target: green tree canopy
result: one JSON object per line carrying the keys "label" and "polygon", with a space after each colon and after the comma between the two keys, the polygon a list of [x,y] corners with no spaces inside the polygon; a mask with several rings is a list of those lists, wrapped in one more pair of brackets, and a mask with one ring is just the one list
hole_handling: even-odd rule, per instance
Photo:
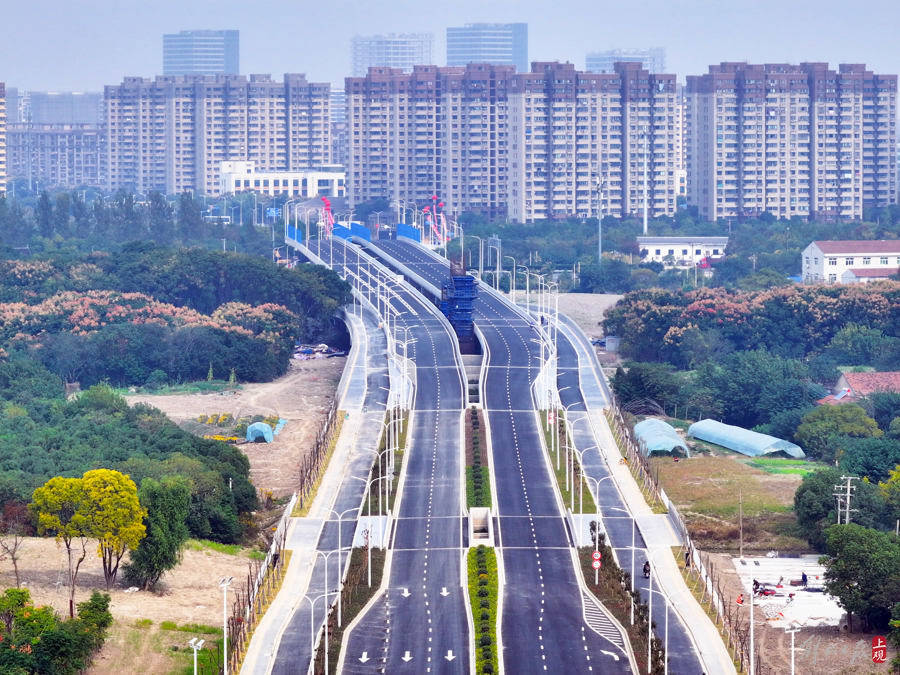
{"label": "green tree canopy", "polygon": [[146,512],[144,523],[148,534],[131,553],[130,561],[125,568],[127,582],[145,589],[153,588],[165,572],[174,568],[180,560],[182,547],[190,534],[186,524],[190,500],[190,483],[182,476],[167,476],[158,481],[152,478],[145,478],[141,483],[139,495],[141,504]]}
{"label": "green tree canopy", "polygon": [[892,607],[900,595],[900,541],[891,535],[850,523],[846,525],[832,525],[825,531],[826,543],[826,556],[821,560],[826,567],[825,584],[826,591],[835,597],[848,614],[848,622],[852,631],[852,620],[855,615],[861,618],[864,630],[887,627]]}
{"label": "green tree canopy", "polygon": [[826,405],[817,407],[805,415],[795,434],[796,441],[810,457],[829,462],[834,460],[843,443],[841,437],[862,438],[883,436],[875,420],[869,417],[861,406],[854,404],[842,404],[831,406]]}

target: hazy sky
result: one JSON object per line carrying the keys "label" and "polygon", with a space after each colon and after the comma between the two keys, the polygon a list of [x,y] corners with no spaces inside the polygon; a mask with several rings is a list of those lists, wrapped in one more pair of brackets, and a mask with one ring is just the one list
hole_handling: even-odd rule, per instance
{"label": "hazy sky", "polygon": [[104,84],[117,84],[124,75],[152,76],[161,72],[162,33],[190,29],[240,29],[241,73],[305,72],[310,80],[340,83],[350,70],[349,46],[352,35],[388,32],[433,32],[436,38],[435,61],[444,64],[444,28],[469,22],[528,22],[530,60],[568,60],[583,68],[585,52],[603,48],[661,46],[667,49],[667,71],[683,76],[705,72],[708,64],[726,60],[747,60],[757,62],[864,62],[878,72],[900,72],[900,0],[619,0],[447,0],[441,1],[381,0],[123,0],[4,0],[2,11],[3,36],[0,40],[0,79],[10,86],[38,90],[100,90]]}

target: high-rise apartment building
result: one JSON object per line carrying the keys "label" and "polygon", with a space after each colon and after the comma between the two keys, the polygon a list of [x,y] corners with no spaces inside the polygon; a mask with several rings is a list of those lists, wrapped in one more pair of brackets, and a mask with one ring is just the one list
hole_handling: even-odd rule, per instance
{"label": "high-rise apartment building", "polygon": [[97,125],[102,122],[103,106],[102,92],[46,92],[30,91],[24,93],[22,106],[23,114],[21,119],[17,121],[39,124],[88,124]]}
{"label": "high-rise apartment building", "polygon": [[391,34],[382,35],[354,36],[352,40],[351,51],[352,71],[353,77],[365,77],[369,67],[383,67],[399,69],[409,72],[417,65],[425,65],[433,63],[433,48],[434,36],[429,33]]}
{"label": "high-rise apartment building", "polygon": [[281,81],[275,81],[268,75],[158,77],[154,80],[127,76],[122,84],[105,87],[106,116],[108,133],[107,154],[108,188],[124,187],[139,191],[158,190],[170,193],[192,190],[206,194],[218,194],[221,161],[250,160],[261,171],[276,170],[285,171],[316,167],[330,162],[329,83],[308,83],[304,75],[287,73]]}
{"label": "high-rise apartment building", "polygon": [[371,68],[365,78],[346,78],[348,122],[350,133],[349,189],[352,204],[380,197],[425,206],[435,194],[444,202],[449,212],[477,211],[495,218],[506,213],[506,121],[507,91],[514,67],[472,64],[464,68],[455,67],[416,66],[411,74],[388,68]]}
{"label": "high-rise apartment building", "polygon": [[496,65],[513,65],[518,72],[525,72],[529,71],[528,56],[528,23],[470,23],[460,27],[447,27],[446,32],[446,54],[448,66],[465,66],[470,63],[486,63]]}
{"label": "high-rise apartment building", "polygon": [[615,63],[637,63],[652,74],[661,74],[665,72],[665,48],[646,48],[644,49],[615,49],[593,52],[586,54],[586,70],[595,73],[615,73]]}
{"label": "high-rise apartment building", "polygon": [[348,179],[351,201],[358,202],[380,197],[425,205],[437,194],[450,212],[476,211],[486,215],[523,221],[579,215],[617,215],[642,213],[645,184],[649,214],[673,214],[675,210],[677,101],[674,75],[651,75],[637,64],[619,64],[614,75],[578,73],[572,64],[536,63],[531,73],[515,75],[513,67],[470,63],[466,68],[423,66],[408,74],[389,69],[372,69],[366,77],[346,79],[350,144]]}
{"label": "high-rise apartment building", "polygon": [[533,63],[532,73],[513,77],[509,98],[508,167],[508,218],[523,222],[581,214],[589,216],[619,216],[643,214],[645,195],[648,215],[673,215],[676,207],[677,131],[678,100],[674,75],[652,74],[636,63],[617,63],[613,74],[595,74],[576,71],[572,63]]}
{"label": "high-rise apartment building", "polygon": [[330,107],[331,142],[331,161],[346,168],[349,162],[349,134],[347,121],[346,96],[344,89],[332,88],[331,92]]}
{"label": "high-rise apartment building", "polygon": [[82,186],[102,187],[106,185],[103,163],[105,159],[105,135],[102,126],[95,124],[52,124],[18,123],[8,125],[7,138],[8,172],[11,177],[27,179],[30,185],[36,184],[42,187],[59,187],[74,188]]}
{"label": "high-rise apartment building", "polygon": [[178,33],[163,35],[163,75],[239,75],[239,30],[186,30]]}
{"label": "high-rise apartment building", "polygon": [[6,94],[5,83],[0,82],[0,195],[6,195],[6,179],[7,175],[6,156]]}
{"label": "high-rise apartment building", "polygon": [[699,207],[700,215],[710,220],[751,216],[766,212],[778,217],[861,218],[865,206],[891,203],[896,193],[896,108],[897,76],[876,75],[857,64],[841,64],[836,72],[823,63],[781,64],[723,63],[709,68],[708,74],[687,77],[685,120],[685,151],[688,180],[688,201]]}

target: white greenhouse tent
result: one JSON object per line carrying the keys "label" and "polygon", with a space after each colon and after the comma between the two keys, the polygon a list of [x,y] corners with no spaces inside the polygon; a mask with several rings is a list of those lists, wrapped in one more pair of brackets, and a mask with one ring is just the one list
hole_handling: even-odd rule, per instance
{"label": "white greenhouse tent", "polygon": [[679,436],[675,428],[660,419],[654,418],[648,418],[634,425],[634,433],[642,447],[642,451],[648,454],[657,453],[672,453],[678,447],[689,457],[690,453],[685,441]]}
{"label": "white greenhouse tent", "polygon": [[748,456],[756,457],[781,452],[791,457],[800,459],[805,458],[805,454],[799,446],[788,441],[740,427],[722,423],[712,419],[705,419],[692,424],[688,430],[688,435],[692,437],[722,446]]}

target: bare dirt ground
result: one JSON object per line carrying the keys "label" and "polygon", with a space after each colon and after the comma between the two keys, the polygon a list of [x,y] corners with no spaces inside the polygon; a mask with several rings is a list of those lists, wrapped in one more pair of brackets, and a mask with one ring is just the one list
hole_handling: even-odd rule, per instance
{"label": "bare dirt ground", "polygon": [[[179,663],[170,647],[177,646],[182,649],[194,633],[158,629],[162,621],[173,621],[179,624],[191,623],[218,626],[222,619],[222,595],[217,583],[222,576],[234,576],[237,583],[246,577],[250,560],[246,549],[235,556],[208,549],[197,544],[202,550],[186,549],[180,566],[164,576],[157,592],[129,592],[120,584],[109,591],[111,598],[110,609],[115,619],[109,638],[95,660],[90,672],[99,675],[145,672],[166,673]],[[22,545],[19,565],[21,585],[28,588],[35,605],[50,605],[64,618],[68,613],[68,590],[65,585],[65,574],[67,567],[65,548],[50,538],[28,537]],[[106,592],[101,563],[96,554],[96,544],[89,542],[87,555],[79,571],[75,597],[76,603],[86,600],[94,589]],[[15,579],[10,561],[4,561],[0,566],[0,587],[6,588],[15,586]],[[136,621],[149,619],[153,623],[142,627],[136,627]]]}
{"label": "bare dirt ground", "polygon": [[602,337],[603,333],[602,328],[599,324],[602,320],[606,311],[616,303],[622,296],[614,294],[598,294],[566,293],[559,295],[559,311],[566,314],[579,325],[589,338]]}
{"label": "bare dirt ground", "polygon": [[[795,648],[804,650],[796,652],[795,663],[796,673],[814,673],[818,675],[844,675],[868,673],[890,673],[890,661],[894,654],[889,648],[887,664],[874,664],[871,659],[871,641],[874,634],[840,632],[837,627],[802,628],[795,636]],[[790,673],[790,637],[780,628],[770,627],[757,617],[756,626],[756,637],[764,666],[769,669],[765,673]],[[743,590],[729,554],[710,554],[712,559],[723,580],[727,597],[734,598]],[[749,620],[749,605],[745,611]]]}
{"label": "bare dirt ground", "polygon": [[131,404],[142,402],[158,408],[176,422],[187,428],[200,415],[231,413],[236,418],[248,415],[277,415],[286,420],[287,424],[271,444],[249,443],[238,446],[250,459],[252,483],[261,491],[271,490],[275,497],[290,495],[298,486],[297,472],[290,469],[299,465],[300,458],[310,448],[332,402],[346,359],[341,357],[304,361],[292,360],[288,373],[273,382],[243,384],[239,390],[231,392],[159,395],[136,394],[126,396]]}
{"label": "bare dirt ground", "polygon": [[704,550],[737,550],[739,546],[739,521],[738,492],[743,500],[743,534],[745,551],[755,550],[764,552],[771,550],[806,552],[809,548],[805,541],[792,536],[792,527],[795,522],[792,508],[794,494],[802,479],[800,475],[768,473],[753,467],[729,453],[717,455],[698,455],[675,462],[669,457],[653,457],[651,462],[666,492],[686,521],[696,544]]}

